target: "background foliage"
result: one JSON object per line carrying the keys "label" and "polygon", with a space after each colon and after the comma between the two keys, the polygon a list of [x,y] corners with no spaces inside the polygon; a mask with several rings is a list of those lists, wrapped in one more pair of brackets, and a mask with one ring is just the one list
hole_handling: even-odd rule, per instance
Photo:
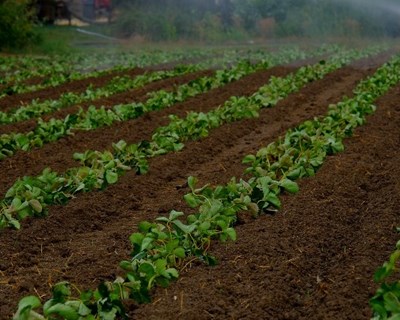
{"label": "background foliage", "polygon": [[[101,27],[94,25],[86,28],[118,38],[141,38],[152,41],[199,41],[217,43],[233,40],[246,41],[254,38],[301,37],[317,38],[336,37],[366,37],[370,38],[395,37],[400,36],[400,0],[375,1],[371,0],[150,0],[112,0],[113,19],[111,24],[105,27]],[[54,29],[36,25],[35,0],[0,0],[0,50],[18,50],[38,42],[43,37],[42,47],[48,47],[44,51],[54,51],[70,38],[54,36],[57,41],[47,41]]]}
{"label": "background foliage", "polygon": [[[373,36],[378,37],[385,36],[396,37],[400,35],[400,21],[398,12],[400,12],[400,1],[396,0],[379,2],[368,1],[320,0],[154,0],[150,1],[138,0],[129,1],[125,0],[114,0],[115,11],[120,12],[114,29],[117,34],[125,36],[143,35],[152,40],[196,39],[205,40],[219,40],[228,36],[234,37],[241,36],[304,36],[308,37],[323,36]],[[395,6],[399,10],[392,10]]]}
{"label": "background foliage", "polygon": [[34,13],[31,9],[28,0],[4,0],[0,2],[0,50],[9,49],[20,49],[26,46],[39,41],[39,35],[34,31],[33,19]]}

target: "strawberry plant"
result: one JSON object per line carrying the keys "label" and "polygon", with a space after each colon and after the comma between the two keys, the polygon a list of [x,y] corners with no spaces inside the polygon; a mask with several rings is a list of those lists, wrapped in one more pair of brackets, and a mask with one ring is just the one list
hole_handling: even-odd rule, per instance
{"label": "strawberry plant", "polygon": [[39,147],[48,142],[55,141],[68,134],[72,134],[72,130],[92,130],[104,126],[108,126],[117,121],[124,121],[136,118],[146,112],[163,109],[176,103],[218,87],[230,82],[237,80],[247,75],[263,68],[269,68],[275,63],[277,64],[286,62],[299,56],[290,51],[285,54],[281,53],[270,61],[262,61],[254,65],[246,61],[242,61],[232,68],[224,69],[216,71],[215,75],[211,77],[204,77],[183,85],[177,87],[175,91],[169,92],[162,90],[149,94],[148,100],[143,103],[132,103],[121,105],[117,105],[110,109],[104,107],[98,108],[91,106],[86,112],[82,109],[76,114],[71,114],[63,119],[51,119],[45,122],[39,118],[36,129],[27,133],[16,133],[4,134],[0,136],[0,160],[12,155],[18,150],[22,150],[26,151],[34,147]]}
{"label": "strawberry plant", "polygon": [[[158,217],[154,223],[146,221],[140,223],[138,232],[133,233],[130,238],[132,245],[132,259],[120,263],[125,272],[124,277],[117,278],[114,282],[102,283],[95,292],[88,291],[81,293],[79,298],[74,297],[67,282],[62,282],[56,285],[52,298],[43,305],[43,316],[35,311],[42,306],[37,298],[31,296],[21,299],[15,319],[50,319],[59,316],[69,319],[113,319],[126,316],[122,303],[123,299],[134,299],[139,302],[148,301],[150,289],[156,285],[166,286],[180,275],[178,270],[184,259],[195,257],[210,264],[215,263],[215,258],[208,253],[212,239],[218,239],[222,241],[237,239],[234,227],[237,213],[242,210],[250,210],[256,215],[280,204],[278,196],[283,191],[296,193],[299,189],[295,180],[302,176],[313,175],[322,164],[327,155],[343,150],[343,139],[351,135],[354,129],[365,122],[365,117],[374,111],[373,101],[392,87],[400,82],[400,57],[396,57],[383,66],[372,76],[360,83],[354,91],[354,98],[346,98],[339,104],[330,106],[327,115],[323,118],[310,120],[287,132],[284,137],[262,149],[255,155],[246,156],[244,162],[251,165],[246,171],[252,177],[247,181],[232,178],[228,185],[212,187],[207,185],[198,189],[195,178],[189,176],[188,183],[191,191],[183,198],[197,212],[189,215],[172,210],[168,217]],[[398,309],[397,286],[386,286],[374,298],[373,305],[379,315],[388,317],[396,314]],[[377,280],[382,281],[396,270],[395,266],[400,255],[397,249],[390,259],[376,275]],[[122,142],[119,149],[125,146]],[[390,293],[387,289],[395,291]]]}
{"label": "strawberry plant", "polygon": [[[128,53],[128,52],[116,54],[99,54],[83,55],[77,54],[61,56],[45,57],[20,57],[12,59],[11,65],[7,70],[5,76],[0,80],[0,84],[5,85],[3,91],[0,91],[0,97],[12,94],[30,92],[52,86],[56,86],[68,81],[81,79],[98,76],[114,71],[118,71],[134,67],[141,67],[158,64],[190,58],[204,58],[213,53],[205,50],[181,51],[166,52],[157,50],[149,53],[149,51]],[[32,85],[28,85],[23,83],[28,79],[35,76],[44,78],[40,84]],[[98,70],[104,69],[104,65],[107,70]]]}
{"label": "strawberry plant", "polygon": [[[25,177],[15,183],[7,193],[3,203],[3,208],[0,212],[0,227],[11,226],[15,228],[21,227],[19,221],[29,215],[36,216],[45,214],[47,205],[64,202],[71,198],[78,192],[105,188],[106,186],[117,182],[119,176],[128,170],[132,169],[139,173],[146,173],[148,168],[147,158],[182,149],[186,140],[193,139],[198,139],[208,135],[209,130],[218,127],[224,123],[257,116],[259,108],[270,106],[291,93],[287,88],[294,91],[299,89],[315,77],[317,79],[328,72],[341,66],[336,59],[342,59],[341,54],[337,57],[333,57],[331,62],[319,63],[313,66],[300,68],[298,72],[278,81],[274,77],[269,84],[263,87],[249,98],[233,98],[227,101],[223,106],[211,111],[207,114],[199,113],[189,113],[185,120],[171,115],[171,123],[164,127],[159,128],[152,137],[152,141],[129,145],[122,141],[113,145],[114,152],[87,151],[83,154],[75,154],[74,157],[82,163],[81,167],[69,169],[63,175],[59,175],[47,169],[37,177]],[[13,199],[17,196],[22,205],[31,200],[29,192],[26,196],[27,188],[37,187],[46,197],[34,198],[40,203],[42,210],[37,213],[33,208],[27,207],[22,215],[18,214],[12,204]],[[103,123],[109,119],[105,110],[103,115],[96,113],[100,117],[92,117],[92,122]],[[51,186],[44,184],[49,175],[58,181]],[[54,122],[54,126],[48,127],[47,132],[55,127],[60,127],[59,123]],[[349,62],[351,56],[345,52]],[[262,98],[265,94],[269,94],[267,99]],[[23,136],[18,138],[24,143]],[[63,130],[68,130],[66,123]],[[285,84],[292,83],[290,87]]]}
{"label": "strawberry plant", "polygon": [[388,261],[383,264],[376,272],[374,276],[374,281],[381,284],[372,298],[371,298],[369,303],[374,313],[373,320],[378,320],[395,319],[400,317],[400,281],[395,279],[398,278],[399,267],[398,269],[400,255],[400,240],[396,245],[396,250],[391,255]]}
{"label": "strawberry plant", "polygon": [[[94,89],[90,85],[84,93],[77,94],[70,92],[64,93],[57,99],[53,99],[42,101],[33,100],[30,104],[15,108],[7,112],[0,112],[0,124],[12,123],[37,117],[44,114],[48,113],[80,103],[90,101],[122,92],[143,86],[154,81],[165,79],[209,68],[214,65],[224,65],[229,62],[232,63],[233,57],[229,56],[227,57],[208,59],[195,65],[181,65],[176,67],[172,70],[148,72],[142,75],[139,75],[132,79],[126,76],[117,76],[110,81],[106,86],[100,88]],[[263,55],[260,54],[256,57],[273,61],[275,55],[271,55],[263,53]],[[299,56],[291,51],[294,57]],[[330,48],[323,49],[327,51],[331,49]]]}

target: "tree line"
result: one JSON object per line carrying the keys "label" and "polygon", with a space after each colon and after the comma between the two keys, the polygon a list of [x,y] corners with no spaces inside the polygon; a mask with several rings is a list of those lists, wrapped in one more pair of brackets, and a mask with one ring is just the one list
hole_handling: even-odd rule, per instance
{"label": "tree line", "polygon": [[[192,39],[223,38],[229,35],[256,36],[262,37],[269,36],[299,36],[304,37],[327,36],[372,36],[379,37],[383,36],[396,37],[400,35],[400,20],[398,15],[392,10],[381,5],[379,1],[319,0],[150,0],[114,0],[114,5],[116,12],[121,11],[116,21],[117,31],[126,37],[135,34],[143,35],[153,40],[185,38]],[[385,1],[387,2],[400,8],[400,0]]]}
{"label": "tree line", "polygon": [[[110,25],[113,35],[119,37],[132,37],[139,36],[151,41],[170,40],[185,40],[222,41],[227,39],[238,40],[248,39],[252,37],[315,37],[341,36],[396,37],[400,36],[400,21],[397,8],[400,8],[400,0],[374,1],[370,0],[185,0],[111,0],[112,5],[113,19]],[[33,27],[37,21],[32,5],[36,0],[0,0],[0,49],[6,47],[20,47],[37,40]]]}

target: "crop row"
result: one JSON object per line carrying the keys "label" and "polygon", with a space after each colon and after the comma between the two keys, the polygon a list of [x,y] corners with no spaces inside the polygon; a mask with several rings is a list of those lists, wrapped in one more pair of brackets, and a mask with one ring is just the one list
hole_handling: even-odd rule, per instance
{"label": "crop row", "polygon": [[374,313],[372,320],[398,319],[400,316],[400,292],[399,269],[398,267],[400,258],[400,242],[398,240],[395,251],[390,256],[389,260],[384,263],[375,273],[374,277],[374,281],[380,284],[380,285],[375,294],[370,300],[370,305]]}
{"label": "crop row", "polygon": [[[143,67],[171,63],[178,65],[186,60],[211,59],[217,55],[216,66],[221,63],[218,56],[222,56],[223,60],[227,63],[235,63],[240,57],[252,60],[259,60],[265,53],[261,50],[250,50],[243,52],[236,50],[225,50],[222,55],[218,51],[196,50],[190,51],[174,51],[170,52],[160,51],[148,52],[150,51],[102,55],[91,55],[87,56],[77,55],[71,55],[55,57],[49,62],[47,58],[11,58],[12,64],[20,59],[23,61],[16,69],[12,68],[10,72],[5,72],[0,83],[3,87],[0,92],[0,98],[12,94],[30,92],[41,89],[62,84],[68,81],[78,80],[91,77],[95,77],[116,71],[120,71],[135,67]],[[34,77],[41,77],[44,79],[38,84],[29,84],[25,83],[28,79]],[[8,58],[2,58],[5,66]]]}
{"label": "crop row", "polygon": [[[141,67],[166,63],[177,63],[181,60],[186,59],[203,59],[211,54],[210,52],[193,50],[188,52],[172,51],[174,52],[157,51],[152,54],[143,52],[125,53],[118,55],[89,55],[90,59],[86,56],[76,55],[71,55],[56,57],[48,61],[49,58],[17,58],[18,63],[20,59],[24,62],[15,69],[13,68],[3,76],[0,84],[4,86],[0,93],[0,97],[7,95],[19,93],[30,92],[52,86],[56,86],[69,81],[99,76],[114,71],[120,71],[128,68]],[[43,79],[40,83],[34,85],[25,83],[28,79],[34,77],[42,77]],[[7,64],[7,58],[3,58],[5,66]],[[14,62],[14,59],[10,61]]]}
{"label": "crop row", "polygon": [[[0,56],[0,72],[11,78],[14,74],[23,73],[29,78],[29,71],[35,76],[44,76],[56,71],[63,72],[77,72],[86,73],[95,70],[99,70],[111,68],[116,66],[125,67],[142,67],[157,64],[207,58],[220,55],[233,59],[240,54],[245,54],[247,53],[236,49],[228,50],[209,49],[173,50],[169,51],[161,50],[147,50],[125,51],[109,52],[85,54],[74,53],[70,54],[46,56],[29,56],[25,55],[21,56]],[[258,51],[248,49],[247,54],[253,54]],[[0,82],[2,84],[7,82],[7,77]]]}
{"label": "crop row", "polygon": [[[185,74],[191,72],[213,68],[214,65],[221,65],[232,64],[234,60],[230,56],[228,59],[224,57],[210,59],[193,65],[184,65],[176,67],[172,70],[148,72],[142,75],[137,76],[133,79],[127,76],[115,76],[106,86],[95,89],[88,87],[84,93],[76,93],[70,92],[62,94],[58,99],[50,99],[43,101],[32,100],[32,103],[13,109],[7,112],[0,112],[0,124],[7,124],[35,118],[48,113],[77,104],[91,101],[140,87],[155,81]],[[258,58],[266,64],[268,61],[271,66],[277,63],[277,55],[281,55],[285,56],[288,54],[292,55],[294,59],[301,57],[299,50],[290,50],[286,53],[282,52],[276,55],[265,53],[262,57],[259,53]],[[335,48],[323,48],[315,52],[315,54],[326,53]]]}
{"label": "crop row", "polygon": [[111,184],[116,183],[118,179],[125,171],[133,169],[140,173],[146,173],[148,168],[147,158],[153,157],[182,149],[185,141],[205,137],[209,131],[226,123],[257,116],[259,109],[276,105],[279,100],[300,89],[308,83],[321,78],[328,73],[339,68],[353,59],[367,56],[370,52],[369,50],[338,53],[328,60],[311,66],[302,67],[295,73],[283,78],[277,77],[272,77],[267,85],[262,87],[250,97],[232,97],[223,105],[207,113],[200,113],[190,112],[184,120],[172,115],[170,125],[158,128],[154,134],[151,141],[128,145],[123,141],[113,144],[114,152],[109,152],[88,151],[82,154],[75,154],[74,158],[81,161],[83,166],[67,170],[64,174],[60,175],[47,168],[38,177],[25,177],[14,184],[7,192],[2,202],[2,208],[0,212],[0,227],[11,226],[17,228],[21,227],[19,221],[28,216],[41,216],[46,212],[45,207],[51,204],[64,203],[78,192],[104,188]]}
{"label": "crop row", "polygon": [[[189,177],[188,182],[191,192],[184,197],[189,206],[197,209],[197,213],[188,215],[172,210],[168,217],[158,217],[155,222],[142,221],[139,225],[139,232],[134,233],[129,237],[133,248],[131,260],[121,262],[120,266],[126,271],[124,277],[119,277],[113,282],[107,282],[100,284],[97,290],[81,292],[78,298],[74,298],[70,285],[66,282],[61,282],[53,287],[53,297],[43,305],[43,316],[33,310],[42,306],[40,300],[34,296],[25,297],[20,302],[14,319],[25,319],[30,316],[40,319],[55,319],[58,315],[68,320],[83,319],[112,319],[125,316],[123,300],[133,299],[139,302],[149,301],[149,291],[156,285],[165,287],[179,276],[178,269],[188,257],[196,257],[210,264],[215,263],[215,258],[207,253],[213,238],[223,241],[236,239],[235,225],[238,211],[251,210],[256,216],[280,205],[279,196],[281,192],[297,193],[299,188],[295,180],[307,176],[313,176],[329,154],[344,150],[343,139],[352,135],[354,129],[363,124],[367,115],[373,113],[376,107],[372,103],[400,81],[400,57],[394,57],[376,71],[374,75],[362,81],[355,89],[353,98],[345,98],[342,102],[330,106],[326,116],[307,121],[286,133],[283,137],[261,149],[254,155],[246,156],[243,161],[251,166],[245,171],[252,177],[247,181],[232,178],[228,185],[197,188],[195,178]],[[391,261],[396,261],[400,254],[397,250]]]}
{"label": "crop row", "polygon": [[163,71],[147,72],[132,79],[130,76],[115,76],[106,86],[94,89],[91,85],[82,93],[78,93],[68,92],[63,94],[57,99],[50,99],[42,101],[33,100],[30,104],[19,107],[6,112],[0,112],[0,124],[8,124],[39,117],[40,116],[49,113],[74,105],[85,102],[92,101],[97,99],[140,87],[155,81],[173,77],[196,71],[199,69],[194,66],[189,66],[185,67],[179,67],[172,70]]}
{"label": "crop row", "polygon": [[[18,150],[22,150],[26,151],[34,147],[40,147],[49,142],[57,140],[67,135],[72,134],[72,130],[91,130],[105,126],[109,126],[115,122],[133,119],[147,112],[166,108],[176,103],[184,101],[189,98],[219,87],[262,69],[268,68],[275,65],[289,62],[306,56],[305,52],[289,50],[280,53],[255,64],[251,64],[247,60],[240,62],[232,68],[217,70],[213,76],[199,78],[188,83],[178,86],[173,92],[168,92],[164,90],[148,93],[149,99],[143,103],[132,103],[117,105],[111,109],[104,107],[98,108],[91,106],[85,111],[81,108],[79,112],[75,114],[69,114],[63,119],[55,119],[53,118],[48,121],[38,120],[38,124],[34,130],[26,133],[16,133],[2,134],[0,137],[0,160],[12,155]],[[319,50],[314,52],[319,54]]]}

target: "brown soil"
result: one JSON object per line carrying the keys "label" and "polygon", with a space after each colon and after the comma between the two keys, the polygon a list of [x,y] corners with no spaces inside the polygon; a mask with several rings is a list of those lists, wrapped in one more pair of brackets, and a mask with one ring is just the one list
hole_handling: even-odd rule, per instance
{"label": "brown soil", "polygon": [[[147,305],[128,304],[131,319],[365,319],[369,316],[368,299],[376,288],[371,279],[374,271],[389,255],[398,237],[393,228],[399,224],[398,212],[400,208],[400,171],[397,165],[397,151],[400,146],[400,86],[378,101],[378,109],[347,143],[345,152],[329,158],[315,177],[300,182],[301,190],[297,196],[283,196],[284,208],[274,216],[262,216],[257,220],[243,219],[237,228],[238,239],[235,243],[213,244],[212,251],[221,263],[213,268],[194,262],[169,289],[155,289],[154,303]],[[205,139],[188,143],[183,151],[150,160],[150,173],[142,176],[129,172],[116,184],[101,192],[82,194],[64,206],[52,206],[46,219],[26,219],[20,231],[6,230],[0,231],[0,319],[9,319],[19,299],[25,295],[37,293],[47,299],[50,285],[60,280],[68,280],[85,288],[94,288],[101,280],[114,278],[120,271],[117,267],[120,260],[128,258],[130,247],[127,239],[142,219],[153,219],[172,210],[188,210],[181,197],[188,191],[185,182],[189,175],[199,176],[201,182],[224,183],[232,176],[241,177],[245,167],[240,163],[243,156],[256,150],[274,140],[288,129],[308,119],[326,113],[328,104],[340,101],[344,95],[350,96],[353,88],[361,79],[372,73],[375,69],[347,67],[334,72],[282,101],[274,108],[261,110],[260,117],[223,126],[215,130]],[[1,163],[1,193],[5,191],[15,178],[24,174],[36,174],[48,165],[61,171],[74,164],[71,158],[72,153],[90,148],[103,149],[121,138],[134,142],[149,137],[154,128],[167,122],[165,116],[172,112],[182,116],[189,110],[210,110],[232,95],[250,94],[266,81],[271,74],[286,74],[291,68],[275,68],[270,71],[257,73],[242,80],[163,111],[153,113],[133,121],[97,131],[80,133],[28,153],[21,153]]]}

